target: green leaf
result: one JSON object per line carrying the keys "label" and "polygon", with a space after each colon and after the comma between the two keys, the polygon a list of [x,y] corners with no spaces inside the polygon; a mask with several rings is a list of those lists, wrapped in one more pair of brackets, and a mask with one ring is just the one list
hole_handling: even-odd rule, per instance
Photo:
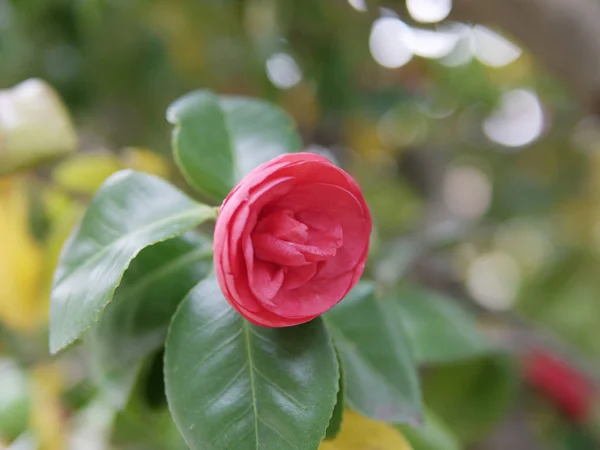
{"label": "green leaf", "polygon": [[478,331],[475,325],[475,319],[453,299],[431,291],[409,286],[404,286],[393,292],[389,297],[394,299],[397,313],[411,342],[413,353],[419,364],[436,364],[477,357],[491,350],[490,346],[483,335]]}
{"label": "green leaf", "polygon": [[339,373],[334,347],[325,327],[320,318],[299,326],[286,328],[264,328],[251,324],[239,315],[224,299],[216,279],[211,277],[199,283],[182,303],[174,317],[166,343],[165,374],[167,398],[175,421],[191,449],[301,449],[312,450],[317,448],[324,435],[335,404]]}
{"label": "green leaf", "polygon": [[376,299],[374,283],[360,282],[340,303],[325,315],[326,321],[342,360],[344,368],[347,400],[348,405],[362,414],[378,420],[394,423],[419,423],[421,415],[421,403],[418,377],[416,367],[412,359],[409,343],[402,330],[401,324],[389,310],[391,305],[387,302]]}
{"label": "green leaf", "polygon": [[107,306],[100,321],[95,323],[85,336],[85,342],[89,348],[93,377],[115,407],[122,408],[129,397],[131,390],[139,372],[142,358],[163,346],[170,321],[178,305],[192,288],[207,275],[212,265],[212,244],[209,240],[194,232],[189,232],[184,235],[154,245],[142,250],[127,269],[111,303]]}
{"label": "green leaf", "polygon": [[431,412],[425,409],[424,420],[422,426],[417,428],[406,425],[399,425],[400,429],[411,445],[414,450],[460,450],[461,446],[457,438],[447,426],[436,416]]}
{"label": "green leaf", "polygon": [[148,396],[160,395],[164,397],[164,386],[159,382],[163,377],[161,351],[144,363],[127,403],[115,416],[110,438],[111,444],[110,448],[121,449],[166,450],[181,450],[188,449],[171,416],[170,412],[166,407],[162,407],[162,399],[159,405],[149,405]]}
{"label": "green leaf", "polygon": [[91,345],[91,354],[88,361],[90,371],[94,385],[100,390],[111,406],[117,410],[121,410],[129,399],[142,369],[142,361],[135,362],[126,367],[105,367]]}
{"label": "green leaf", "polygon": [[198,90],[185,95],[170,106],[167,112],[167,118],[175,127],[173,133],[173,149],[176,162],[188,182],[199,191],[222,200],[241,178],[258,165],[282,154],[300,150],[301,142],[289,117],[277,107],[263,101],[244,97],[218,96],[208,90]]}
{"label": "green leaf", "polygon": [[5,358],[0,359],[0,385],[0,442],[6,441],[10,441],[26,430],[29,419],[29,415],[31,404],[31,398],[29,390],[29,383],[26,373],[18,367],[16,363],[9,359]]}
{"label": "green leaf", "polygon": [[440,366],[429,372],[423,382],[423,391],[426,404],[449,426],[462,442],[471,443],[486,435],[505,415],[512,404],[517,391],[517,380],[515,371],[510,358],[499,355],[495,355],[450,365]]}
{"label": "green leaf", "polygon": [[97,193],[82,220],[65,245],[55,275],[51,297],[50,328],[50,351],[55,353],[74,341],[98,319],[113,295],[132,259],[144,248],[150,245],[179,235],[216,216],[215,209],[195,202],[163,180],[152,176],[125,170],[110,177]]}
{"label": "green leaf", "polygon": [[115,368],[126,367],[163,345],[169,323],[179,304],[191,289],[210,272],[212,264],[212,245],[209,240],[192,231],[182,236],[159,243],[142,250],[127,269],[111,303],[106,307],[101,320],[90,329],[90,337],[93,350],[105,368]]}
{"label": "green leaf", "polygon": [[377,260],[375,268],[375,276],[377,281],[383,284],[392,286],[397,284],[397,282],[403,278],[415,260],[421,250],[421,245],[415,238],[405,238],[385,242],[385,246]]}
{"label": "green leaf", "polygon": [[341,428],[345,407],[345,385],[343,367],[338,354],[339,376],[339,384],[336,403],[325,434],[325,440],[333,440],[338,434]]}

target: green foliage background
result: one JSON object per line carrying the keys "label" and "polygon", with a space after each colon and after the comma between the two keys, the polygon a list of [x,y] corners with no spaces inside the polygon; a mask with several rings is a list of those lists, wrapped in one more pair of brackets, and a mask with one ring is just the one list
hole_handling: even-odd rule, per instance
{"label": "green foliage background", "polygon": [[[424,398],[427,410],[425,431],[463,445],[483,442],[515,408],[519,382],[519,356],[512,338],[499,343],[512,357],[490,355],[489,348],[468,333],[452,334],[457,328],[470,330],[474,319],[452,309],[437,318],[439,294],[409,292],[431,288],[458,298],[461,305],[478,317],[478,327],[494,336],[519,336],[519,349],[540,343],[570,357],[594,376],[600,354],[600,304],[598,298],[600,163],[598,131],[566,89],[540,66],[527,51],[507,67],[489,68],[476,59],[456,68],[418,57],[400,69],[384,69],[373,60],[368,47],[371,23],[380,15],[377,7],[361,14],[342,1],[295,0],[284,2],[272,0],[0,0],[0,88],[8,88],[30,77],[40,77],[56,87],[74,117],[83,153],[105,152],[123,157],[123,148],[132,145],[150,148],[171,161],[171,125],[165,119],[165,112],[174,99],[200,88],[222,94],[254,96],[280,105],[294,119],[305,145],[323,146],[360,180],[377,225],[368,273],[385,295],[396,293],[399,298],[426,297],[419,305],[399,304],[399,322],[415,315],[405,327],[418,343],[412,350],[422,367]],[[481,121],[499,105],[503,91],[518,88],[535,89],[547,119],[542,137],[520,151],[510,152],[482,136]],[[477,168],[492,181],[491,203],[483,216],[444,229],[443,181],[448,168],[464,165]],[[469,268],[478,257],[500,252],[515,261],[520,280],[514,305],[499,313],[472,301],[468,286]],[[182,445],[162,409],[149,406],[136,395],[120,414],[124,422],[115,431],[115,442],[141,441],[135,425],[141,415],[156,421],[157,435],[176,436],[164,447]],[[581,430],[572,430],[550,407],[526,396],[525,410],[537,435],[550,442],[581,445]],[[265,69],[266,60],[277,51],[291,54],[302,70],[303,80],[291,89],[280,90],[270,82]],[[1,343],[5,353],[32,372],[42,358],[37,334],[24,338],[10,329]],[[85,382],[68,384],[63,393],[67,409],[77,411],[98,388]],[[51,235],[47,211],[31,218],[31,228],[39,242]],[[22,431],[23,424],[13,425],[23,414],[29,393],[25,392],[15,401],[9,437]],[[51,170],[44,166],[28,180],[33,191]],[[435,346],[450,339],[458,353],[445,361],[446,351]],[[428,439],[422,436],[411,440],[416,450],[426,447]],[[172,175],[173,183],[190,193],[181,175]],[[135,368],[143,374],[152,372],[149,361]],[[213,188],[221,195],[232,182],[223,180],[226,185]],[[108,374],[99,384],[112,382],[118,374]],[[435,116],[450,105],[451,114]]]}

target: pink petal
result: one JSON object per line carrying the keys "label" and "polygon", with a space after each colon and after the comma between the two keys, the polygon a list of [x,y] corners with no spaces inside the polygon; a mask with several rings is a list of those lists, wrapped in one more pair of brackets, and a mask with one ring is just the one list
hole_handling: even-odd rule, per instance
{"label": "pink petal", "polygon": [[255,260],[252,270],[248,272],[248,279],[250,288],[252,292],[263,305],[271,301],[278,293],[284,281],[284,273],[283,269],[273,264],[267,263],[257,260]]}
{"label": "pink petal", "polygon": [[272,305],[264,305],[266,309],[280,316],[291,318],[300,318],[310,316],[318,316],[336,305],[348,291],[353,278],[353,273],[349,272],[333,279],[325,279],[317,280],[316,278],[306,283],[297,289],[285,290],[280,290],[278,294],[272,299]]}
{"label": "pink petal", "polygon": [[246,319],[255,325],[272,328],[275,327],[285,327],[297,325],[313,320],[317,315],[308,317],[296,318],[289,318],[280,316],[264,309],[257,313],[248,310],[239,304],[235,304],[230,302],[231,306],[241,314]]}
{"label": "pink petal", "polygon": [[265,232],[285,241],[296,242],[305,242],[308,236],[308,227],[303,223],[293,218],[293,212],[289,210],[278,210],[260,219],[255,231],[256,232]]}
{"label": "pink petal", "polygon": [[307,260],[301,251],[297,248],[299,244],[295,244],[278,239],[270,234],[262,233],[254,233],[252,236],[252,241],[255,257],[261,260],[270,262],[286,266],[298,266],[306,264]]}
{"label": "pink petal", "polygon": [[342,246],[338,248],[335,256],[325,261],[319,272],[318,277],[329,278],[335,277],[342,273],[349,271],[366,258],[365,253],[368,249],[369,243],[370,226],[364,218],[356,218],[353,220],[349,220],[343,223],[342,227],[344,236],[344,241]]}
{"label": "pink petal", "polygon": [[[320,212],[327,211],[327,215],[334,218],[342,227],[343,244],[337,250],[334,256],[327,260],[319,271],[317,277],[332,278],[350,270],[359,263],[369,244],[369,237],[371,230],[371,222],[368,210],[364,210],[359,200],[348,191],[337,186],[322,184],[299,186],[277,202],[281,209],[285,207],[297,211],[296,216],[311,219],[310,227],[318,226],[319,214],[310,215],[312,211]],[[321,218],[324,224],[328,225],[327,219]]]}
{"label": "pink petal", "polygon": [[283,290],[289,290],[296,289],[309,281],[314,277],[317,272],[318,263],[305,264],[307,265],[297,267],[289,268],[285,274],[284,282],[281,288]]}
{"label": "pink petal", "polygon": [[[334,219],[336,223],[343,224],[345,217],[364,216],[363,206],[353,193],[342,187],[331,184],[321,183],[313,183],[315,184],[298,185],[284,196],[275,201],[271,208],[286,209],[290,209],[299,217],[311,211],[312,215],[308,217],[316,221],[318,217],[317,213],[325,213],[329,220]],[[323,221],[327,219],[322,218]]]}
{"label": "pink petal", "polygon": [[282,176],[289,175],[294,176],[300,184],[320,183],[337,185],[346,189],[362,199],[361,189],[353,178],[347,173],[333,164],[328,160],[319,156],[318,158],[307,158],[294,164],[290,164],[279,167],[279,172]]}
{"label": "pink petal", "polygon": [[305,258],[305,261],[311,262],[315,262],[324,261],[329,259],[335,256],[337,249],[336,245],[332,245],[330,240],[326,240],[319,245],[314,245],[292,244],[296,250]]}
{"label": "pink petal", "polygon": [[[231,297],[233,301],[241,303],[248,309],[254,311],[259,311],[261,307],[250,289],[247,271],[252,270],[252,265],[253,256],[244,261],[243,246],[249,233],[254,227],[256,222],[257,212],[264,204],[288,192],[293,187],[293,180],[288,177],[272,180],[259,187],[255,186],[252,198],[246,197],[250,193],[239,190],[237,196],[232,196],[228,202],[224,203],[219,214],[215,228],[214,255],[216,273],[223,292]],[[249,260],[251,267],[246,267]]]}
{"label": "pink petal", "polygon": [[[251,292],[247,279],[247,272],[252,270],[254,255],[252,254],[245,258],[244,249],[250,245],[249,239],[250,233],[255,226],[258,214],[263,205],[273,199],[285,194],[293,187],[293,181],[289,178],[281,178],[269,182],[257,188],[252,196],[240,202],[234,201],[231,205],[237,205],[237,211],[230,212],[230,203],[223,205],[228,221],[229,231],[226,241],[228,245],[218,249],[215,243],[215,256],[218,252],[223,254],[222,259],[223,270],[228,271],[235,276],[234,286],[228,285],[231,295],[239,302],[243,302],[248,309],[256,310],[260,308]],[[217,218],[217,227],[214,232],[217,236],[217,229],[220,225]],[[228,230],[226,229],[219,232],[226,234]]]}
{"label": "pink petal", "polygon": [[322,211],[306,210],[297,213],[298,220],[315,230],[323,232],[332,237],[341,238],[341,230],[339,227],[339,220],[335,218],[331,217],[331,215]]}
{"label": "pink petal", "polygon": [[[225,295],[229,294],[232,301],[242,303],[247,309],[258,312],[261,308],[250,289],[248,284],[247,269],[244,258],[232,249],[237,249],[241,243],[241,236],[244,230],[244,226],[249,219],[250,213],[248,205],[244,202],[233,217],[231,231],[221,250],[221,264],[224,275],[225,283],[227,290],[223,290]],[[218,276],[219,271],[217,266],[215,267]]]}

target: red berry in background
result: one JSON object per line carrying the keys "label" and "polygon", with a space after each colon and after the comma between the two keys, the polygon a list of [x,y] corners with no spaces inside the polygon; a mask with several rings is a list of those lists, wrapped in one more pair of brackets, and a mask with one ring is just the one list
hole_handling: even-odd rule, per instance
{"label": "red berry in background", "polygon": [[525,359],[524,376],[528,383],[552,402],[571,420],[578,423],[586,421],[592,412],[594,404],[595,390],[591,381],[564,361],[544,351],[535,351]]}

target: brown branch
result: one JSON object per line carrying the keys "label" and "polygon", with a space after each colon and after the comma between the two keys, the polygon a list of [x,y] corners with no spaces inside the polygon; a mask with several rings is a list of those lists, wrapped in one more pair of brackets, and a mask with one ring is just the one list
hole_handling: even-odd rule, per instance
{"label": "brown branch", "polygon": [[533,54],[536,59],[564,82],[580,100],[583,106],[595,114],[600,114],[600,2],[596,0],[455,0],[453,9],[450,16],[452,20],[484,24],[501,30],[513,37]]}
{"label": "brown branch", "polygon": [[[600,115],[600,1],[596,0],[454,0],[452,10],[448,19],[461,22],[481,24],[501,31],[532,54],[537,61],[563,82],[577,98],[582,106],[593,114]],[[402,19],[411,22],[403,0],[381,0],[382,4],[393,8],[400,13]]]}

